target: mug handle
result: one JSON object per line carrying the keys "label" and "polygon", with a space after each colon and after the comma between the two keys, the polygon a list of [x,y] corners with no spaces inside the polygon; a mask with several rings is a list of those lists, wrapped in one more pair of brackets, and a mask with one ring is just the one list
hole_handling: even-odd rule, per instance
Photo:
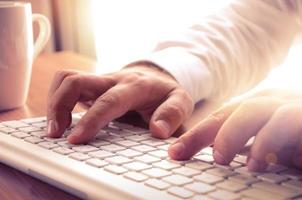
{"label": "mug handle", "polygon": [[33,14],[32,17],[32,23],[37,22],[39,26],[39,34],[35,42],[34,43],[34,58],[38,56],[39,54],[43,49],[47,43],[50,37],[51,31],[51,27],[49,19],[43,15],[39,14]]}

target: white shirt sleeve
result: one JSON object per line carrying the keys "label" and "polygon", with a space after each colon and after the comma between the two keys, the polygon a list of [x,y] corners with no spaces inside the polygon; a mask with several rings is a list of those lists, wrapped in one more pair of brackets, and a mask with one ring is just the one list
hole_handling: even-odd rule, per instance
{"label": "white shirt sleeve", "polygon": [[195,102],[204,99],[212,99],[216,100],[225,99],[243,92],[251,88],[264,78],[272,67],[281,63],[285,57],[297,33],[302,20],[302,0],[236,0],[220,12],[206,18],[200,23],[193,26],[184,33],[175,38],[160,42],[154,52],[144,60],[155,64],[170,73],[180,84],[184,88],[190,93]]}

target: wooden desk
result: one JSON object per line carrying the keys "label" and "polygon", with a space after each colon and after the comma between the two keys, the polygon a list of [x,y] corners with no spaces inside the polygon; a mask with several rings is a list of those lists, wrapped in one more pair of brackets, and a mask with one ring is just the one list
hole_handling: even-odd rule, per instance
{"label": "wooden desk", "polygon": [[[48,54],[38,57],[34,63],[33,68],[32,80],[28,100],[26,105],[20,108],[10,111],[0,113],[0,121],[19,119],[32,117],[45,116],[46,114],[46,105],[48,88],[55,73],[60,69],[66,68],[86,71],[89,72],[94,72],[97,64],[92,60],[86,57],[69,52],[61,52],[63,53]],[[0,164],[0,199],[3,200],[25,200],[38,200],[43,199],[48,200],[52,199],[59,200],[69,200],[78,199],[78,198],[39,180],[29,176],[12,168],[2,164]],[[213,107],[214,106],[203,103],[202,109],[196,109],[192,118],[186,122],[184,128],[190,127],[202,118],[206,113],[210,112]]]}

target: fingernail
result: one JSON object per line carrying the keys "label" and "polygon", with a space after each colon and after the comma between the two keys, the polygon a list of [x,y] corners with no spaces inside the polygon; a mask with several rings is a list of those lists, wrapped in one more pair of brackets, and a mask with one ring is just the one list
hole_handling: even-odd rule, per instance
{"label": "fingernail", "polygon": [[248,162],[248,169],[251,171],[259,172],[264,170],[266,166],[265,164],[260,161],[258,161],[252,158],[250,158]]}
{"label": "fingernail", "polygon": [[169,135],[170,131],[170,126],[166,121],[162,120],[159,120],[155,122],[156,126],[160,129],[161,133],[165,135]]}
{"label": "fingernail", "polygon": [[57,122],[56,124],[55,120],[50,120],[49,122],[48,120],[47,128],[47,132],[46,136],[50,136],[51,135],[55,132],[57,131]]}
{"label": "fingernail", "polygon": [[183,143],[179,142],[173,144],[169,147],[169,151],[172,152],[173,156],[173,159],[182,159],[183,153],[184,155],[185,145]]}
{"label": "fingernail", "polygon": [[216,163],[223,165],[227,165],[229,163],[225,160],[224,156],[218,151],[216,149],[213,153],[213,156]]}

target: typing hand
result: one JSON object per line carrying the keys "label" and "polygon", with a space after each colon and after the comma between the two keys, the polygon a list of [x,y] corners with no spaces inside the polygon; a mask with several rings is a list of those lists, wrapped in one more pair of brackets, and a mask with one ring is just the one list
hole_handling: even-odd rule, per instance
{"label": "typing hand", "polygon": [[269,163],[279,163],[293,165],[302,169],[302,94],[271,91],[273,92],[263,92],[240,102],[232,103],[223,107],[209,116],[193,128],[179,138],[169,149],[169,154],[172,159],[181,160],[188,159],[204,147],[214,144],[213,149],[213,154],[215,161],[219,164],[227,164],[232,161],[236,154],[240,152],[251,137],[255,136],[254,142],[249,153],[247,161],[248,169],[252,171],[263,171]]}
{"label": "typing hand", "polygon": [[149,124],[152,135],[159,138],[167,138],[180,126],[187,117],[191,115],[193,108],[193,102],[191,98],[178,84],[171,76],[155,67],[148,66],[136,66],[125,68],[118,72],[102,76],[90,75],[74,71],[62,71],[57,73],[54,79],[49,92],[49,99],[47,112],[48,128],[48,137],[60,137],[71,122],[71,113],[77,102],[93,102],[87,112],[78,123],[72,133],[68,138],[69,142],[74,143],[83,143],[87,142],[93,138],[101,128],[114,119],[119,117],[130,111],[137,111]]}

